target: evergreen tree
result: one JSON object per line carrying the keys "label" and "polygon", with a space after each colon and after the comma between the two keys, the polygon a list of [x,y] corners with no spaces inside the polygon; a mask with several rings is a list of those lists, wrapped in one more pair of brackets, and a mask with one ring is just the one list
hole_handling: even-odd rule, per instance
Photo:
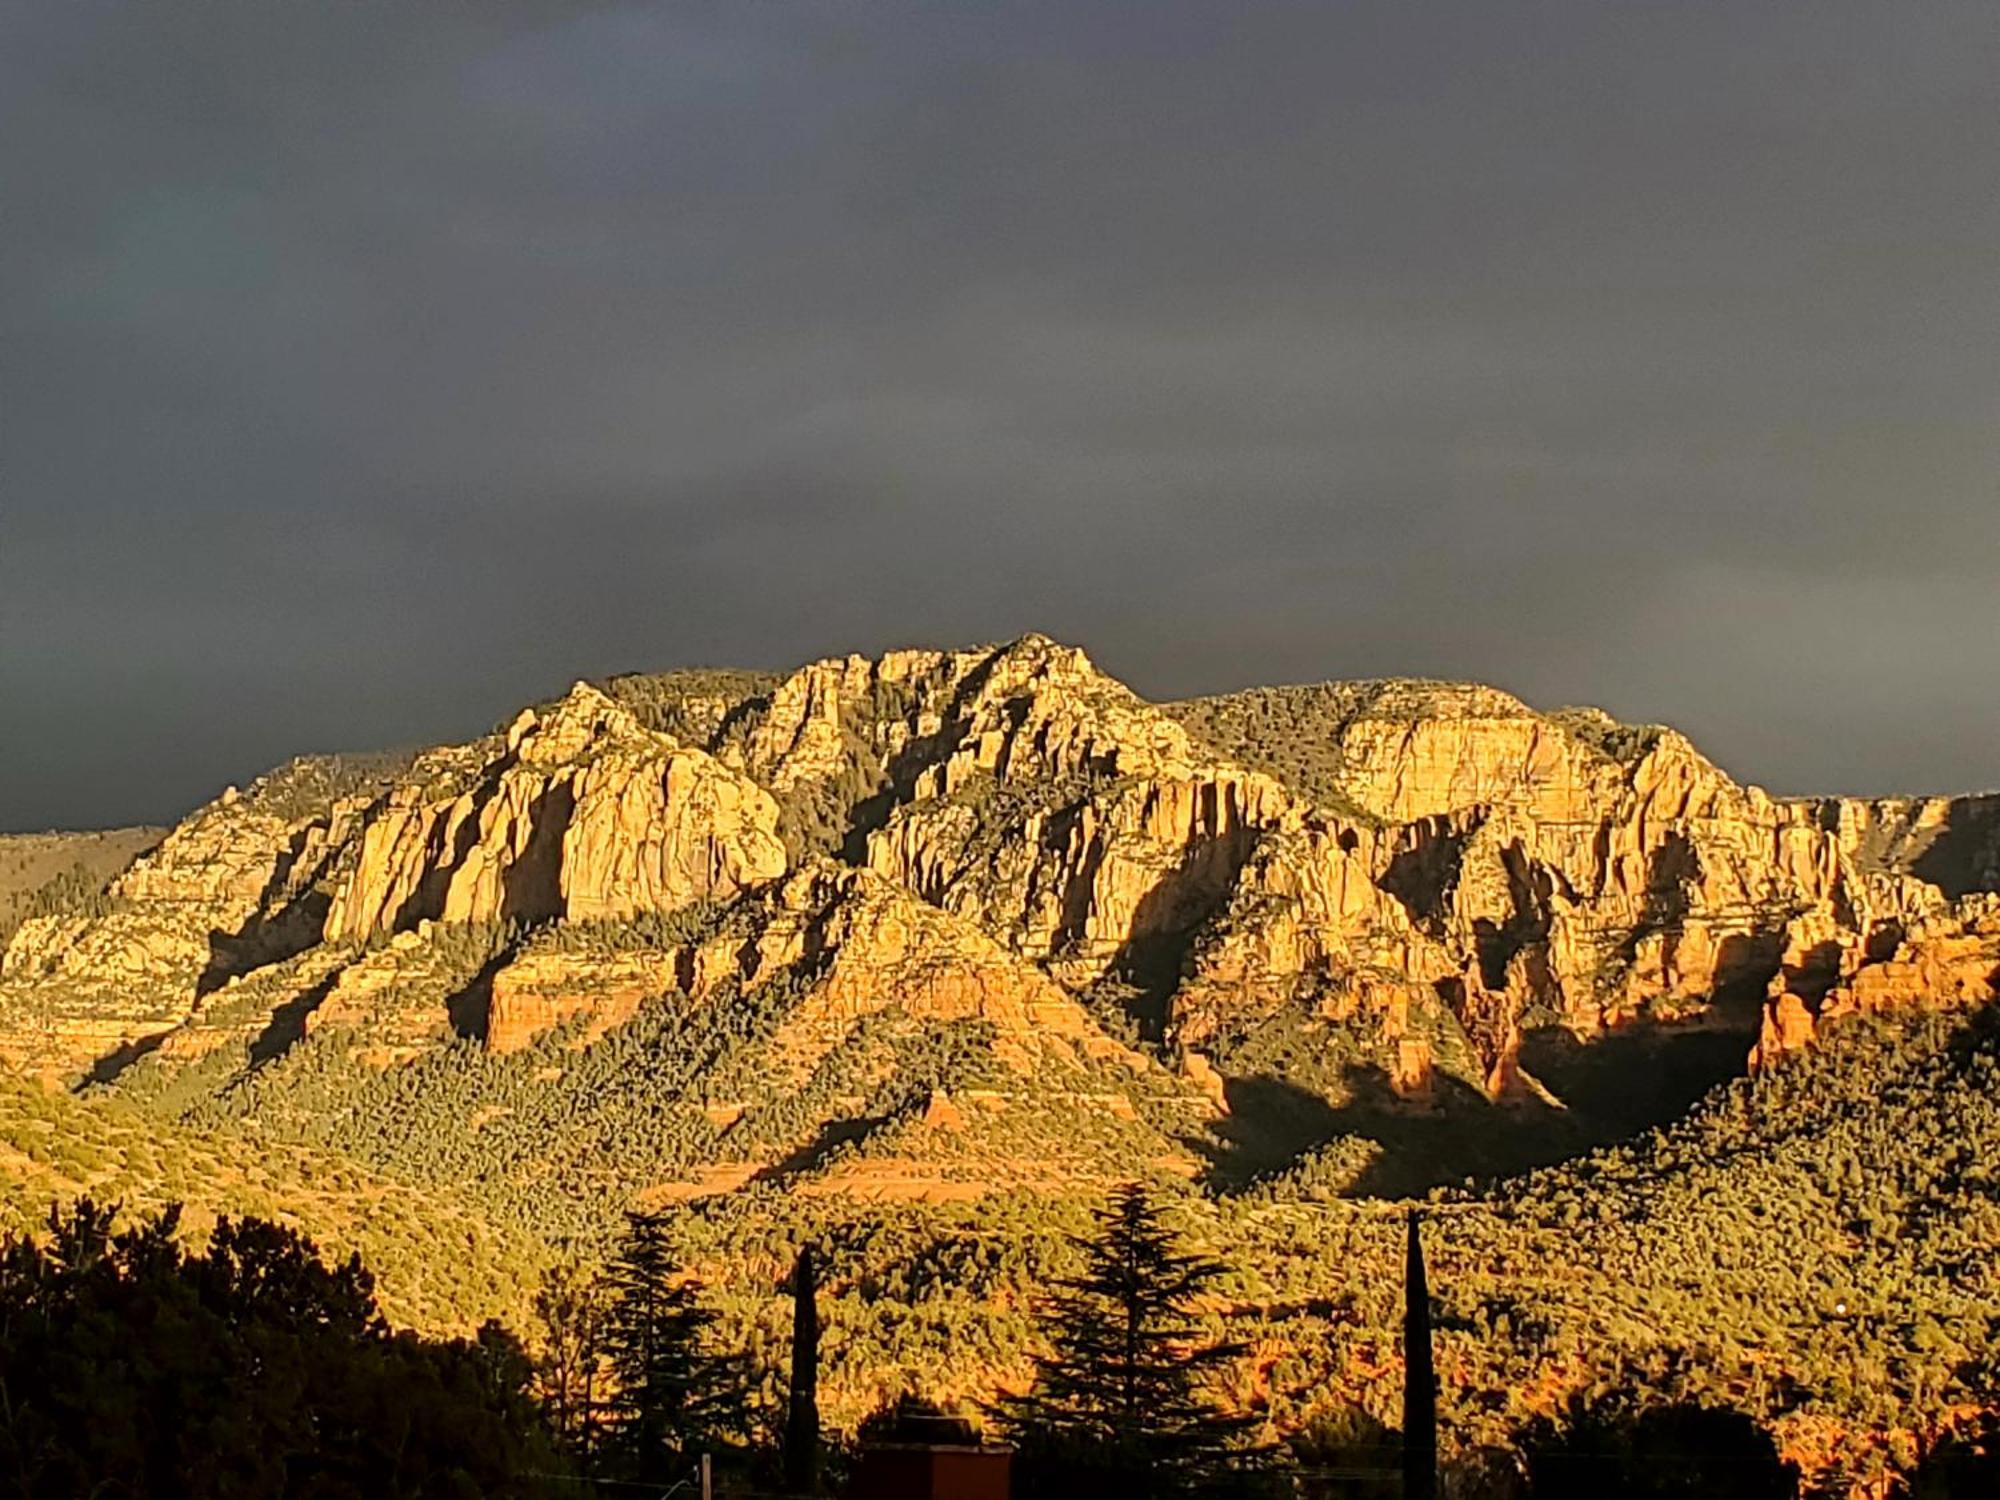
{"label": "evergreen tree", "polygon": [[388,1329],[375,1304],[371,1276],[356,1258],[328,1266],[312,1243],[286,1227],[254,1219],[220,1219],[199,1254],[180,1242],[176,1209],[117,1231],[114,1212],[84,1200],[52,1217],[47,1239],[0,1237],[0,1483],[21,1500],[70,1500],[79,1496],[174,1496],[186,1500],[392,1500],[465,1495],[522,1500],[551,1493],[544,1479],[559,1466],[528,1396],[529,1369],[521,1346],[491,1323],[473,1341],[436,1341]]}
{"label": "evergreen tree", "polygon": [[790,1383],[784,1449],[786,1487],[794,1494],[810,1494],[817,1486],[821,1430],[817,1402],[817,1371],[819,1336],[817,1305],[817,1269],[810,1245],[799,1252],[792,1279],[794,1310]]}
{"label": "evergreen tree", "polygon": [[1801,1483],[1797,1467],[1781,1459],[1770,1434],[1743,1412],[1691,1403],[1644,1406],[1631,1390],[1620,1390],[1593,1401],[1575,1400],[1558,1421],[1539,1417],[1524,1434],[1521,1446],[1531,1494],[1541,1500],[1595,1500],[1612,1494],[1639,1500],[1697,1500],[1796,1500]]}
{"label": "evergreen tree", "polygon": [[1417,1213],[1411,1210],[1407,1222],[1404,1336],[1405,1375],[1403,1408],[1404,1500],[1436,1500],[1438,1460],[1436,1384],[1431,1337],[1429,1294]]}
{"label": "evergreen tree", "polygon": [[1179,1250],[1144,1189],[1135,1184],[1122,1188],[1099,1217],[1097,1237],[1077,1242],[1088,1260],[1083,1274],[1060,1281],[1046,1313],[1054,1351],[1038,1361],[1037,1383],[1027,1395],[1002,1404],[998,1411],[1020,1441],[1023,1486],[1031,1493],[1069,1493],[1091,1483],[1134,1498],[1179,1493],[1214,1479],[1225,1457],[1238,1448],[1249,1419],[1225,1415],[1205,1389],[1205,1376],[1243,1351],[1240,1344],[1202,1344],[1189,1309],[1222,1269],[1213,1259]]}
{"label": "evergreen tree", "polygon": [[634,1481],[663,1485],[683,1476],[698,1450],[743,1431],[747,1407],[747,1383],[740,1358],[711,1351],[707,1332],[718,1316],[699,1302],[700,1284],[682,1274],[672,1255],[665,1220],[660,1214],[628,1213],[626,1234],[605,1273],[609,1297],[601,1341],[615,1386],[606,1404],[606,1445]]}

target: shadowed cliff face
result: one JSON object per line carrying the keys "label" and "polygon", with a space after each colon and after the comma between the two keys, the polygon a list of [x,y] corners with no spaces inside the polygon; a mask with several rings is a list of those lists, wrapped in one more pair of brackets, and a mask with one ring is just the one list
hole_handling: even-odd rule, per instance
{"label": "shadowed cliff face", "polygon": [[1800,805],[1817,824],[1838,840],[1844,852],[1862,869],[1904,871],[1938,887],[1949,898],[2000,891],[2000,793],[1956,797],[1918,797],[1870,799],[1835,798],[1805,799]]}
{"label": "shadowed cliff face", "polygon": [[[802,1088],[878,1028],[974,1030],[1003,1096],[1056,1087],[1151,1132],[1161,1159],[1276,1164],[1330,1134],[1381,1134],[1479,1099],[1543,1145],[1637,1127],[1686,1103],[1680,1057],[1702,1076],[1808,1044],[1822,1013],[1991,993],[1996,830],[1992,799],[1785,803],[1733,782],[1672,730],[1628,728],[1586,709],[1545,715],[1487,687],[1411,682],[1331,684],[1156,706],[1097,671],[1081,650],[1034,636],[1004,646],[825,660],[778,680],[720,672],[617,678],[520,713],[504,732],[395,763],[298,763],[197,811],[89,902],[27,920],[0,964],[0,1048],[44,1076],[155,1079],[195,1065],[211,1089],[280,1065],[296,1047],[339,1047],[377,1067],[407,1063],[467,1037],[506,1057],[559,1037],[587,1052],[667,1005],[749,1007],[766,1091]],[[948,1069],[921,1089],[883,1053],[798,1128],[897,1118],[879,1093],[901,1076],[904,1101],[971,1084]],[[1144,1084],[1181,1123],[1137,1109],[1118,1076]],[[952,1105],[962,1137],[980,1123]]]}

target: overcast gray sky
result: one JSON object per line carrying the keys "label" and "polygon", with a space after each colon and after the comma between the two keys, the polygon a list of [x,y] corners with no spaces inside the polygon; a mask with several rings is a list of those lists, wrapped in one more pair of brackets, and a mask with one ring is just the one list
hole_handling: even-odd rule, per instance
{"label": "overcast gray sky", "polygon": [[1269,681],[1409,673],[1490,680],[1547,706],[1580,700],[1683,727],[1731,771],[1783,791],[1946,790],[2000,781],[2000,4],[1962,3],[1090,3],[177,3],[0,0],[0,828],[161,820],[294,751],[422,742],[474,732],[579,675],[683,663],[785,666],[826,653],[1052,632],[1156,697]]}

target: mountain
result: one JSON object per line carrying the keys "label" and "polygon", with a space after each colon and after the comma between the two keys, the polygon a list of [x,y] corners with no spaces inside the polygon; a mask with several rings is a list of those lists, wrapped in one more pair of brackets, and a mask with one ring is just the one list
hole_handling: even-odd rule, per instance
{"label": "mountain", "polygon": [[[1260,1223],[1306,1212],[1310,1264],[1361,1234],[1371,1198],[1500,1181],[1464,1199],[1464,1223],[1559,1221],[1573,1199],[1504,1185],[1522,1169],[1568,1161],[1746,1089],[1761,1099],[1885,1017],[1974,1016],[2000,976],[2000,797],[1782,800],[1734,782],[1671,728],[1625,726],[1592,709],[1539,712],[1490,687],[1414,681],[1315,684],[1153,704],[1095,668],[1083,651],[1034,635],[1000,646],[827,659],[786,675],[682,671],[581,683],[478,740],[400,757],[303,757],[195,811],[101,886],[80,876],[36,888],[0,958],[0,1051],[22,1076],[81,1091],[69,1106],[277,1153],[461,1204],[496,1232],[539,1247],[599,1245],[627,1203],[685,1201],[688,1255],[734,1287],[746,1336],[776,1315],[766,1294],[799,1237],[830,1237],[916,1301],[950,1285],[967,1303],[926,1305],[922,1334],[882,1332],[877,1311],[828,1389],[860,1404],[914,1348],[960,1391],[1019,1371],[1023,1336],[1001,1317],[1054,1262],[1032,1245],[1108,1182],[1146,1174],[1186,1182],[1190,1225],[1283,1259]],[[1259,1261],[1252,1282],[1284,1282],[1309,1339],[1309,1288]],[[1556,1256],[1560,1235],[1506,1229]]]}
{"label": "mountain", "polygon": [[[1129,1017],[1211,1093],[1245,1035],[1275,1016],[1366,1035],[1385,1078],[1410,1097],[1455,1071],[1491,1099],[1562,1097],[1535,1069],[1538,1033],[1580,1042],[1675,1024],[1762,1031],[1759,1054],[1795,1045],[1903,942],[1960,928],[2000,879],[2000,799],[1782,801],[1734,783],[1671,729],[1625,727],[1589,709],[1542,714],[1489,687],[1400,681],[1269,689],[1155,706],[1096,670],[1081,651],[1034,636],[1002,647],[822,661],[780,680],[732,672],[619,677],[522,712],[504,732],[400,760],[300,760],[195,812],[82,907],[27,919],[5,950],[0,1046],[32,1072],[105,1075],[157,1048],[165,1061],[282,1034],[344,1027],[377,1060],[411,1057],[456,1031],[505,1054],[565,1021],[602,1032],[649,997],[792,976],[851,1023],[862,987],[923,1019],[984,1019],[1029,1052],[1060,1038],[1110,1057],[1097,1019]],[[475,975],[458,976],[445,950],[494,923],[511,929]]]}
{"label": "mountain", "polygon": [[103,891],[105,886],[141,852],[157,843],[166,829],[135,827],[76,833],[57,832],[0,834],[0,950],[27,918],[63,910],[86,909]]}

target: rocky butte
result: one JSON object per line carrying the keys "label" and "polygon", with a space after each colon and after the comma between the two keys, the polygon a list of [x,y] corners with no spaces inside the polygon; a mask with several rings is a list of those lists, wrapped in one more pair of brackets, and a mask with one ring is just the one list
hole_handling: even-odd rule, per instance
{"label": "rocky butte", "polygon": [[[196,810],[84,902],[24,919],[0,956],[0,1052],[47,1081],[132,1078],[217,1095],[315,1043],[368,1068],[394,1068],[456,1047],[583,1058],[659,1009],[755,1040],[756,1066],[722,1099],[712,1077],[683,1091],[716,1135],[676,1191],[910,1111],[969,1138],[1010,1101],[1052,1091],[1135,1129],[1162,1107],[1212,1119],[1239,1106],[1253,1039],[1275,1024],[1421,1111],[1445,1081],[1499,1103],[1565,1108],[1565,1065],[1611,1037],[1697,1037],[1751,1066],[1810,1045],[1822,1018],[1847,1011],[1989,998],[2000,956],[2000,799],[1783,800],[1734,782],[1671,728],[1624,726],[1593,710],[1537,711],[1490,687],[1411,681],[1336,683],[1152,704],[1097,670],[1082,650],[1032,635],[1006,645],[822,660],[784,677],[695,671],[584,682],[481,739],[400,759],[305,758]],[[943,1027],[978,1044],[934,1076],[911,1064],[907,1038]],[[1164,1161],[1185,1154],[1157,1119],[1151,1146]],[[1326,1072],[1293,1080],[1340,1103]]]}

